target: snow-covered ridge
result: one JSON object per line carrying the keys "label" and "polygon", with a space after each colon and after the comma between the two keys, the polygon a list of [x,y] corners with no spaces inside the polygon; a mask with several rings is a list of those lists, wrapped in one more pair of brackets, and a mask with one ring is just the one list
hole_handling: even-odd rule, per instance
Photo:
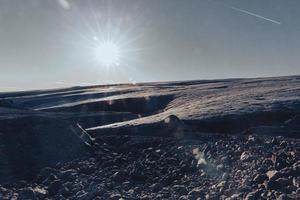
{"label": "snow-covered ridge", "polygon": [[[76,87],[57,90],[13,93],[0,93],[0,101],[5,102],[11,102],[11,107],[24,115],[24,111],[41,115],[49,115],[64,119],[71,119],[82,124],[85,129],[92,133],[99,132],[103,130],[120,128],[125,127],[133,127],[160,122],[171,115],[175,115],[181,120],[201,131],[218,131],[225,132],[232,128],[236,128],[239,120],[243,120],[246,124],[244,128],[249,128],[248,124],[252,125],[250,121],[260,120],[262,125],[269,125],[270,123],[287,120],[300,112],[300,76],[291,76],[289,77],[243,79],[233,79],[202,81],[168,82],[158,83],[146,83],[133,85],[125,84],[106,86]],[[9,117],[9,113],[3,111],[4,107],[0,113],[1,117]],[[233,125],[224,128],[224,123]],[[264,124],[264,118],[271,119]],[[208,128],[213,126],[218,126],[215,128]]]}

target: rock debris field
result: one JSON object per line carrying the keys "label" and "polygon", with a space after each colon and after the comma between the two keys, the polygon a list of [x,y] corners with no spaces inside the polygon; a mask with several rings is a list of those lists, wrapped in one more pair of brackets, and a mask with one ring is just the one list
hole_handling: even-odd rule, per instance
{"label": "rock debris field", "polygon": [[89,86],[37,91],[0,93],[0,199],[114,199],[118,200],[125,199],[222,199],[226,200],[279,199],[300,199],[300,76],[270,78],[175,82],[159,83],[149,83],[130,85]]}

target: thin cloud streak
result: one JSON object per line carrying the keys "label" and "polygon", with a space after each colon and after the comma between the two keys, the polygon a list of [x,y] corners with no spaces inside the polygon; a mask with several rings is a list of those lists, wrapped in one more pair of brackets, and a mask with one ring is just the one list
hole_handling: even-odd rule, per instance
{"label": "thin cloud streak", "polygon": [[67,1],[69,0],[57,0],[58,2],[62,7],[63,8],[67,10],[71,8],[71,6],[69,2]]}
{"label": "thin cloud streak", "polygon": [[280,25],[281,25],[281,22],[267,18],[257,14],[241,9],[231,6],[228,7],[230,8],[237,11],[253,16],[267,21]]}

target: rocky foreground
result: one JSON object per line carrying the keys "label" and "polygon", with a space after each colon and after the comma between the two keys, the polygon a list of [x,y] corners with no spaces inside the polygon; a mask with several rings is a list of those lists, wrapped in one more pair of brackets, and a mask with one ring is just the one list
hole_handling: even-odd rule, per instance
{"label": "rocky foreground", "polygon": [[173,138],[147,137],[113,136],[99,137],[91,155],[84,158],[64,163],[60,163],[53,167],[47,167],[42,169],[39,174],[34,177],[33,181],[20,181],[9,184],[1,185],[0,190],[1,194],[0,199],[139,199],[248,199],[300,199],[300,140],[277,137],[249,135],[242,136],[232,135],[201,135],[195,140],[178,140]]}

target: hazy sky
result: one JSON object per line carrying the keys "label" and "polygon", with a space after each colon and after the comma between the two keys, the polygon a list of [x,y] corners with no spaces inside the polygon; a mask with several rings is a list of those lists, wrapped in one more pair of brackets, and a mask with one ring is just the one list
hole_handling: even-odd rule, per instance
{"label": "hazy sky", "polygon": [[[242,77],[273,76],[300,74],[300,0],[160,0],[12,0],[0,0],[0,91],[63,87],[74,85],[132,82],[221,78]],[[118,65],[109,67],[102,65],[95,57],[94,47],[99,44],[99,40],[109,40],[120,48],[120,58]]]}

